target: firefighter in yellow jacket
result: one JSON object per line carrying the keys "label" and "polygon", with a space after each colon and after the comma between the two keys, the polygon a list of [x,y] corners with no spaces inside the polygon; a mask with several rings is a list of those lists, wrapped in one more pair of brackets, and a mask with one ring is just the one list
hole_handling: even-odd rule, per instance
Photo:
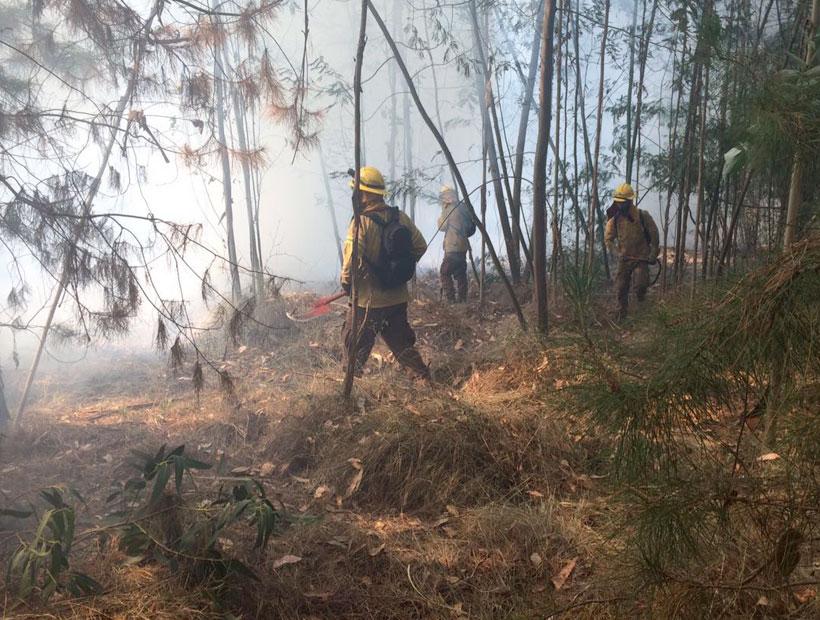
{"label": "firefighter in yellow jacket", "polygon": [[467,254],[469,247],[469,236],[475,232],[475,226],[463,203],[458,202],[456,193],[452,187],[444,186],[440,192],[440,199],[442,210],[438,220],[438,229],[444,232],[443,246],[445,254],[440,267],[440,279],[443,292],[448,302],[453,303],[457,301],[462,303],[467,301],[468,284],[467,269]]}
{"label": "firefighter in yellow jacket", "polygon": [[[357,375],[361,372],[375,343],[376,336],[380,335],[401,365],[420,377],[429,379],[429,370],[415,346],[416,336],[408,321],[407,312],[409,294],[406,280],[396,284],[384,270],[384,263],[391,259],[385,255],[388,231],[397,231],[396,238],[405,235],[410,273],[426,251],[427,243],[410,218],[404,213],[385,204],[384,199],[386,193],[384,177],[375,167],[363,167],[360,171],[360,193],[362,205],[358,243],[357,286],[358,290],[357,305],[351,312],[356,312],[359,335],[355,352]],[[344,258],[341,276],[341,286],[350,294],[353,267],[352,258],[356,221],[351,220],[344,246]],[[343,330],[345,358],[350,350],[351,337],[351,314]]]}
{"label": "firefighter in yellow jacket", "polygon": [[607,247],[618,254],[618,268],[616,278],[616,294],[618,306],[618,318],[623,319],[627,314],[630,287],[634,283],[635,296],[640,303],[644,300],[649,286],[649,265],[655,263],[659,254],[659,234],[655,221],[648,212],[638,209],[635,203],[636,194],[630,184],[624,183],[615,189],[612,207],[607,211],[608,219],[606,226],[605,239]]}

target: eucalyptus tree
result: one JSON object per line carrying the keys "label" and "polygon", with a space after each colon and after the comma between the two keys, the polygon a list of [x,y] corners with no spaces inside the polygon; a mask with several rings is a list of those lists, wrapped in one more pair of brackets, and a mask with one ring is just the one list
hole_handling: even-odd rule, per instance
{"label": "eucalyptus tree", "polygon": [[[145,149],[169,163],[171,155],[191,164],[207,167],[216,139],[205,134],[206,121],[190,112],[212,108],[213,75],[206,71],[207,53],[222,30],[250,32],[271,22],[279,1],[243,6],[222,4],[218,11],[159,0],[151,4],[77,0],[70,3],[7,3],[2,9],[26,28],[4,29],[0,37],[5,79],[0,80],[1,199],[0,242],[18,268],[15,290],[26,286],[26,267],[38,269],[55,283],[16,416],[20,420],[44,345],[55,322],[58,306],[71,327],[66,331],[85,341],[127,331],[140,306],[148,303],[158,314],[157,342],[164,346],[168,341],[167,323],[176,327],[171,359],[181,363],[183,342],[198,351],[195,338],[199,328],[189,318],[184,303],[166,298],[157,286],[150,265],[157,256],[166,256],[173,269],[188,271],[201,278],[204,294],[226,298],[185,257],[192,247],[236,269],[237,261],[220,255],[201,241],[201,225],[176,223],[155,213],[116,212],[109,208],[113,198],[148,182],[148,166],[139,156]],[[276,85],[254,75],[260,93],[272,101]],[[190,129],[204,136],[201,146],[189,147]],[[145,111],[159,99],[164,110],[154,114]],[[29,265],[21,265],[17,258],[22,252],[30,256]],[[208,362],[198,352],[194,375],[201,362]],[[213,21],[217,15],[223,22],[218,28]]]}

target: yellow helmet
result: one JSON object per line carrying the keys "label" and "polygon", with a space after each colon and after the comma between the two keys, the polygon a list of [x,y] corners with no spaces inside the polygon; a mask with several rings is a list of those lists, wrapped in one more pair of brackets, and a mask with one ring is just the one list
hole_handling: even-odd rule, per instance
{"label": "yellow helmet", "polygon": [[452,187],[448,185],[443,185],[440,190],[439,195],[440,200],[445,203],[455,203],[457,200],[457,195],[455,191]]}
{"label": "yellow helmet", "polygon": [[623,183],[615,189],[613,198],[614,202],[625,202],[629,200],[634,202],[636,195],[634,190],[630,183]]}
{"label": "yellow helmet", "polygon": [[[387,193],[384,177],[380,171],[374,167],[369,166],[365,166],[360,169],[360,182],[359,187],[360,191],[367,192],[383,196]],[[350,189],[354,188],[355,182],[355,178],[349,182]]]}

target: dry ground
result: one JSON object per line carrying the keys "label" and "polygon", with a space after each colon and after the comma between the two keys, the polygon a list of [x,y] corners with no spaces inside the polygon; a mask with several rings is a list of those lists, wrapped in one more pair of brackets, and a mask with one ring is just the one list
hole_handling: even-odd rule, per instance
{"label": "dry ground", "polygon": [[[339,336],[343,309],[312,323],[291,325],[283,311],[308,304],[303,296],[273,301],[260,310],[260,322],[278,329],[247,326],[241,347],[214,340],[208,347],[234,379],[238,403],[227,404],[212,374],[199,399],[194,396],[189,378],[173,376],[162,359],[151,356],[105,357],[40,377],[24,429],[0,442],[0,500],[9,507],[36,500],[37,490],[56,484],[77,489],[88,505],[78,505],[78,536],[71,567],[87,572],[103,584],[104,594],[78,599],[57,594],[47,605],[18,601],[0,588],[3,617],[132,618],[485,618],[632,617],[643,614],[640,593],[626,600],[604,586],[620,551],[597,440],[564,422],[558,412],[563,390],[582,376],[571,341],[558,327],[547,348],[520,334],[500,291],[494,291],[482,313],[474,299],[466,306],[439,305],[433,287],[422,285],[410,315],[424,356],[431,361],[436,380],[432,386],[415,382],[398,369],[379,345],[350,403],[340,399]],[[218,592],[195,586],[161,564],[128,564],[121,553],[100,546],[96,536],[112,481],[124,479],[130,449],[154,451],[161,445],[186,445],[186,452],[215,465],[198,475],[182,500],[191,505],[230,479],[253,476],[289,523],[262,553],[251,550],[252,531],[232,530],[218,542],[222,551],[251,565],[259,577]],[[7,557],[34,524],[0,520],[0,556]]]}

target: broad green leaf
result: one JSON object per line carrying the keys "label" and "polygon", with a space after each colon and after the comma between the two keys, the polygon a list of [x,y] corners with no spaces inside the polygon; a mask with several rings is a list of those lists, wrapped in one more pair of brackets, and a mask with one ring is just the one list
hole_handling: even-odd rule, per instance
{"label": "broad green leaf", "polygon": [[26,518],[32,515],[34,511],[26,510],[4,509],[0,509],[0,516],[4,516],[21,519]]}
{"label": "broad green leaf", "polygon": [[184,456],[183,459],[187,468],[192,469],[206,470],[211,468],[211,464],[190,457]]}
{"label": "broad green leaf", "polygon": [[153,505],[157,503],[163,493],[171,475],[171,470],[168,463],[164,462],[157,467],[156,476],[152,490],[151,496],[149,501],[149,505]]}

